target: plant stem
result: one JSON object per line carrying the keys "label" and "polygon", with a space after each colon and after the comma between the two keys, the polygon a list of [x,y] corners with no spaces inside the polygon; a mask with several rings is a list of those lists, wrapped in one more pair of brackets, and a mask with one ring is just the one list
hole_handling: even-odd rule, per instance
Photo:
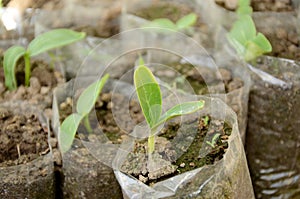
{"label": "plant stem", "polygon": [[30,82],[29,82],[31,74],[31,70],[30,59],[30,55],[27,53],[24,54],[25,66],[25,86],[28,87]]}
{"label": "plant stem", "polygon": [[148,138],[148,154],[152,154],[154,152],[155,144],[155,137],[154,133],[155,133],[157,128],[153,128],[155,129],[151,129],[151,132],[149,137]]}
{"label": "plant stem", "polygon": [[92,133],[93,130],[92,129],[90,124],[88,115],[87,114],[84,118],[84,125],[86,128],[88,132],[88,133]]}

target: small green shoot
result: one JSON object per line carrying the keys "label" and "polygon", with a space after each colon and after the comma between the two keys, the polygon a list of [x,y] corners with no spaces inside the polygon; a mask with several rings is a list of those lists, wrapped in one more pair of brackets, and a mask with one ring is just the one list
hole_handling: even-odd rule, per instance
{"label": "small green shoot", "polygon": [[208,126],[209,121],[209,117],[207,116],[206,116],[203,118],[204,126]]}
{"label": "small green shoot", "polygon": [[59,140],[60,146],[63,153],[67,151],[68,151],[72,144],[77,130],[81,121],[83,120],[85,128],[86,128],[89,133],[92,133],[92,129],[89,120],[89,114],[93,107],[102,89],[107,81],[109,77],[109,74],[106,74],[104,77],[88,86],[82,93],[79,97],[77,102],[76,109],[77,113],[73,113],[66,118],[63,122],[60,127],[60,131]]}
{"label": "small green shoot", "polygon": [[171,19],[163,18],[155,19],[144,26],[145,27],[160,28],[165,29],[169,29],[175,31],[181,31],[190,29],[196,22],[197,20],[197,16],[195,13],[191,13],[181,18],[175,23],[170,20]]}
{"label": "small green shoot", "polygon": [[6,87],[10,90],[14,90],[17,88],[17,84],[15,74],[15,70],[18,60],[23,56],[25,63],[25,86],[29,86],[29,81],[31,74],[31,65],[30,61],[31,57],[38,55],[47,51],[67,45],[71,44],[71,43],[79,41],[85,37],[85,33],[80,32],[76,32],[68,29],[56,29],[42,34],[38,36],[29,43],[27,49],[21,46],[13,46],[6,50],[4,54],[3,63],[5,79],[5,83]]}
{"label": "small green shoot", "polygon": [[213,137],[211,142],[209,141],[207,141],[205,142],[213,148],[215,148],[217,141],[218,137],[219,139],[220,134],[218,133],[216,133]]}
{"label": "small green shoot", "polygon": [[204,100],[187,102],[176,105],[167,111],[162,115],[162,96],[160,88],[154,76],[150,70],[145,66],[142,58],[140,56],[140,64],[134,73],[134,83],[141,108],[147,123],[149,126],[151,131],[148,140],[148,154],[152,154],[154,152],[155,136],[156,131],[159,126],[168,120],[174,117],[195,112],[200,109],[204,107]]}
{"label": "small green shoot", "polygon": [[251,16],[252,10],[249,0],[239,0],[239,7],[237,10],[238,19],[233,25],[230,31],[227,35],[227,38],[229,42],[235,49],[239,55],[247,62],[253,60],[257,57],[272,51],[272,47],[270,43],[266,37],[261,33],[257,33],[257,31],[253,20]]}

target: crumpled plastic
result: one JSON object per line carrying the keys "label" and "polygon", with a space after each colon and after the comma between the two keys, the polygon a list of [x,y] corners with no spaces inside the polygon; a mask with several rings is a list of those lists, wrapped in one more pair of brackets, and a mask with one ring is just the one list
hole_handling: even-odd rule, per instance
{"label": "crumpled plastic", "polygon": [[[52,146],[49,144],[50,151],[46,154],[25,164],[15,166],[5,167],[0,167],[0,197],[4,199],[15,198],[40,198],[44,197],[49,198],[54,198],[56,190],[55,182],[54,169],[54,164],[52,150]],[[0,103],[0,107],[3,108],[8,109],[14,112],[19,113],[31,113],[36,115],[40,121],[43,128],[48,129],[48,143],[50,143],[50,131],[48,118],[45,116],[41,110],[23,101],[13,101],[11,102]],[[37,176],[32,174],[39,174],[43,169],[44,176],[41,175]],[[39,186],[42,184],[47,186],[47,188]]]}
{"label": "crumpled plastic", "polygon": [[[122,188],[124,198],[197,198],[254,198],[254,196],[242,142],[238,130],[236,115],[226,104],[219,99],[215,98],[210,98],[201,96],[197,96],[198,99],[205,100],[205,108],[199,112],[200,115],[206,115],[208,114],[216,118],[224,119],[230,123],[233,128],[232,133],[229,139],[229,147],[225,154],[223,159],[217,162],[213,165],[209,165],[193,170],[184,173],[160,182],[156,183],[150,187],[142,183],[136,179],[122,172],[118,168],[121,166],[124,159],[133,147],[134,139],[129,140],[121,145],[113,163],[115,174]],[[185,96],[185,101],[191,98]],[[199,149],[200,155],[204,150]],[[194,98],[196,96],[190,96]]]}
{"label": "crumpled plastic", "polygon": [[300,66],[298,62],[292,60],[263,56],[256,61],[256,63],[249,65],[253,81],[249,101],[249,113],[246,144],[247,158],[255,192],[257,198],[267,198],[271,197],[282,198],[296,198],[300,197],[300,151],[299,147],[300,143],[299,131],[300,111],[299,113],[300,103]]}

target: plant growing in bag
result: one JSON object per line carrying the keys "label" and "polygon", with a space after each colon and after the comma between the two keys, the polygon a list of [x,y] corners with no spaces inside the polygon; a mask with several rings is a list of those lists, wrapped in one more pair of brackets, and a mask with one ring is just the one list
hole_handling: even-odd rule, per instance
{"label": "plant growing in bag", "polygon": [[23,57],[25,64],[25,86],[29,86],[29,81],[31,74],[31,57],[38,55],[47,51],[67,45],[71,44],[71,43],[79,41],[85,37],[85,33],[77,32],[67,29],[56,29],[45,33],[38,36],[29,43],[27,49],[21,46],[13,46],[6,50],[4,54],[3,64],[5,77],[5,83],[6,87],[10,90],[15,90],[17,87],[17,83],[15,75],[15,70],[18,60]]}
{"label": "plant growing in bag", "polygon": [[84,124],[85,127],[88,132],[88,133],[92,133],[92,129],[89,120],[89,114],[93,107],[102,89],[107,81],[109,77],[109,74],[107,74],[99,80],[93,83],[86,88],[79,97],[76,105],[76,109],[77,113],[73,113],[66,118],[61,125],[60,129],[59,140],[60,145],[62,152],[65,152],[69,150],[73,142],[77,130],[81,121],[83,120]]}
{"label": "plant growing in bag", "polygon": [[176,105],[168,110],[162,115],[162,97],[160,88],[151,71],[145,66],[142,58],[140,58],[140,66],[135,70],[134,75],[134,84],[136,88],[137,96],[147,123],[149,126],[151,131],[148,140],[148,154],[152,154],[154,150],[155,136],[156,131],[157,133],[157,128],[162,124],[168,120],[174,117],[195,112],[200,109],[204,107],[204,101],[195,101],[187,102]]}
{"label": "plant growing in bag", "polygon": [[234,47],[238,54],[240,56],[246,61],[250,61],[263,54],[272,51],[272,47],[270,43],[266,37],[261,33],[257,33],[257,31],[253,20],[251,16],[252,10],[249,0],[239,0],[239,6],[236,12],[238,16],[238,20],[234,24],[227,36],[227,38],[232,46]]}
{"label": "plant growing in bag", "polygon": [[149,27],[156,28],[169,29],[175,31],[181,31],[188,30],[196,23],[197,19],[197,15],[195,13],[191,13],[185,16],[184,16],[177,21],[175,22],[177,23],[172,22],[170,19],[166,18],[161,18],[152,20],[152,21],[142,27]]}

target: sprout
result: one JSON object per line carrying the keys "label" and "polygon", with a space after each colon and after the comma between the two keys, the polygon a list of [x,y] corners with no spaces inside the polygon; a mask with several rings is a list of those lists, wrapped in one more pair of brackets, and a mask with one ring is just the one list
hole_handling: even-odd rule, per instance
{"label": "sprout", "polygon": [[167,111],[162,115],[162,97],[160,88],[155,78],[150,70],[145,66],[142,58],[140,56],[140,64],[134,73],[134,82],[138,99],[142,109],[146,121],[149,126],[151,131],[148,140],[148,154],[152,154],[154,152],[155,136],[158,126],[170,119],[177,116],[188,114],[195,112],[200,109],[204,107],[204,100],[187,102],[176,105]]}

